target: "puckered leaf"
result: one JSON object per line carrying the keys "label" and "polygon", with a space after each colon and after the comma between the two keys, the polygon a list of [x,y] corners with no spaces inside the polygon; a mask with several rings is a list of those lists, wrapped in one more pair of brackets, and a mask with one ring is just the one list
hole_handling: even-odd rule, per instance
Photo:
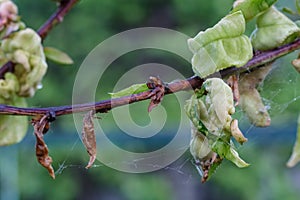
{"label": "puckered leaf", "polygon": [[201,32],[197,34],[197,36],[188,40],[188,44],[190,49],[194,54],[192,60],[193,72],[194,70],[195,74],[203,78],[220,70],[226,68],[233,66],[240,67],[247,63],[248,60],[252,58],[252,46],[250,41],[248,37],[243,34],[245,30],[245,20],[241,11],[238,11],[226,16],[222,19],[213,27]]}
{"label": "puckered leaf", "polygon": [[[0,146],[6,145],[10,145],[21,141],[25,135],[27,131],[28,125],[27,117],[22,116],[0,115]],[[9,105],[20,107],[26,107],[27,105],[25,99],[16,95],[16,93],[19,89],[18,81],[15,75],[11,73],[5,73],[5,79],[0,79],[0,104],[4,104]]]}
{"label": "puckered leaf", "polygon": [[273,49],[277,47],[293,41],[300,35],[300,30],[298,26],[292,21],[287,17],[277,10],[275,7],[271,7],[257,18],[257,27],[254,31],[251,36],[251,41],[254,49],[261,50],[266,50]]}
{"label": "puckered leaf", "polygon": [[17,95],[24,97],[28,97],[33,96],[36,90],[40,87],[41,81],[46,72],[47,68],[47,64],[45,60],[45,57],[41,43],[41,39],[37,33],[33,30],[29,28],[10,34],[6,39],[2,40],[1,47],[7,59],[12,61],[16,64],[14,73],[18,79],[20,88]]}
{"label": "puckered leaf", "polygon": [[203,103],[199,103],[199,105],[206,104],[201,107],[205,106],[205,109],[201,108],[199,115],[201,116],[205,115],[207,118],[200,117],[201,121],[205,126],[209,132],[218,136],[219,136],[224,128],[229,128],[230,124],[232,118],[229,116],[235,112],[233,100],[233,96],[232,92],[230,88],[222,79],[216,78],[212,78],[207,80],[203,83],[203,87],[208,94],[204,97]]}
{"label": "puckered leaf", "polygon": [[274,4],[277,0],[236,0],[234,3],[232,12],[236,12],[236,11],[240,10],[243,12],[244,16],[247,21],[250,20],[260,13],[264,11]]}
{"label": "puckered leaf", "polygon": [[257,89],[258,85],[261,84],[269,72],[270,72],[272,66],[271,64],[260,68],[252,72],[243,74],[240,76],[239,85],[239,89],[240,95],[239,104],[242,110],[244,111],[248,118],[251,124],[252,124],[259,127],[265,127],[270,125],[271,121],[271,119],[268,113],[268,111],[265,105],[263,104],[262,99]]}

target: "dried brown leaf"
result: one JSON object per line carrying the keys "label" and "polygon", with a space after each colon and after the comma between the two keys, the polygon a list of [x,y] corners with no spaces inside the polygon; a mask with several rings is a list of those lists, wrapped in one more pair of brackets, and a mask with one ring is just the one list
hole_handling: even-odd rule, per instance
{"label": "dried brown leaf", "polygon": [[160,78],[156,77],[152,77],[148,78],[150,79],[147,85],[149,89],[152,89],[151,93],[148,95],[151,96],[151,100],[149,105],[148,108],[148,112],[151,112],[153,108],[154,108],[160,104],[163,99],[163,98],[165,91],[165,86],[163,82],[162,82]]}
{"label": "dried brown leaf", "polygon": [[91,110],[91,111],[85,114],[83,121],[82,140],[83,143],[90,157],[90,159],[87,166],[86,167],[87,169],[91,167],[93,164],[96,158],[97,151],[96,144],[96,138],[94,129],[94,125],[93,118],[95,113],[94,110]]}
{"label": "dried brown leaf", "polygon": [[47,146],[45,142],[44,141],[43,136],[47,131],[49,128],[49,121],[47,120],[48,116],[46,115],[39,119],[34,119],[33,118],[32,123],[34,127],[34,133],[36,137],[36,147],[35,145],[36,151],[36,156],[39,163],[48,170],[50,176],[54,179],[55,179],[54,169],[53,168],[51,164],[52,163],[52,159],[49,155],[49,151]]}

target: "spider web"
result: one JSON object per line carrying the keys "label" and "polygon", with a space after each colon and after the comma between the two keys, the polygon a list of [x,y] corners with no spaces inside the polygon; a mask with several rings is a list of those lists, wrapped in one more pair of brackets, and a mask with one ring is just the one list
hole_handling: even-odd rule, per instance
{"label": "spider web", "polygon": [[[264,103],[270,114],[272,121],[270,128],[257,128],[250,124],[245,114],[238,108],[234,117],[239,120],[240,127],[245,136],[250,140],[242,146],[237,145],[238,152],[242,155],[251,150],[259,143],[261,139],[266,140],[269,136],[265,135],[261,135],[265,133],[259,133],[259,131],[274,131],[274,127],[280,127],[283,123],[290,124],[295,128],[299,110],[300,88],[299,90],[300,80],[300,76],[296,70],[289,64],[292,59],[296,57],[296,52],[274,62],[272,69],[262,84],[258,87]],[[154,171],[160,169],[157,173],[166,173],[174,179],[180,179],[180,185],[192,185],[196,182],[200,184],[200,180],[201,178],[193,165],[193,160],[188,150],[187,150],[185,154],[168,166],[164,167],[157,164],[148,164]],[[78,137],[69,150],[64,160],[60,163],[58,168],[56,171],[56,176],[62,175],[64,171],[70,168],[84,168],[86,163],[84,161],[80,164],[72,164],[70,157],[74,150],[78,148],[85,151]],[[111,164],[116,165],[122,165],[126,164],[134,167],[138,167],[136,163],[142,159],[146,160],[152,158],[146,157],[143,158],[135,159],[127,163],[116,162]],[[92,166],[93,170],[98,169],[100,174],[101,169],[106,166],[100,162],[97,162]],[[230,162],[224,161],[220,168],[233,167]],[[101,116],[103,121],[110,118],[105,115]],[[290,133],[290,136],[294,137],[295,133]],[[287,158],[282,158],[283,162],[285,162]],[[180,148],[187,148],[187,146],[179,147]],[[85,161],[89,155],[86,154]],[[219,168],[216,173],[219,174]]]}

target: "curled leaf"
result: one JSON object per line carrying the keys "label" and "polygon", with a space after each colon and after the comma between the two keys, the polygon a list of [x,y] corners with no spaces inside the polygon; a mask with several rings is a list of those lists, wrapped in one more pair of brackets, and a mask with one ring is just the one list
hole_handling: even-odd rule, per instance
{"label": "curled leaf", "polygon": [[206,108],[209,116],[206,120],[202,120],[202,122],[209,131],[213,134],[220,135],[220,130],[230,127],[231,120],[231,116],[235,111],[233,99],[233,94],[230,87],[221,79],[217,78],[211,78],[206,80],[203,84],[203,86],[207,92],[205,99]]}
{"label": "curled leaf", "polygon": [[203,84],[201,90],[196,90],[195,92],[185,106],[186,112],[192,123],[192,135],[190,145],[190,151],[194,158],[198,170],[202,176],[202,181],[205,182],[210,176],[221,162],[224,157],[240,167],[245,167],[249,165],[239,157],[239,154],[235,151],[233,142],[231,140],[231,136],[234,136],[241,144],[247,140],[242,134],[238,128],[237,120],[232,120],[231,116],[235,111],[233,99],[233,94],[230,87],[221,79],[215,78],[209,78]]}
{"label": "curled leaf", "polygon": [[277,8],[273,7],[273,6],[266,11],[257,18],[257,26],[251,36],[251,41],[254,49],[263,51],[266,50],[273,49],[279,46],[286,44],[295,40],[300,34],[300,30],[296,24],[283,14],[276,9]]}
{"label": "curled leaf", "polygon": [[46,72],[47,68],[47,63],[46,63],[40,36],[33,30],[27,27],[26,29],[15,32],[11,34],[6,39],[2,40],[1,47],[6,57],[6,59],[10,60],[16,64],[14,73],[18,80],[20,88],[18,92],[18,96],[28,97],[33,96],[36,90],[40,87],[41,81]]}
{"label": "curled leaf", "polygon": [[295,137],[297,137],[295,142],[294,145],[292,154],[289,159],[286,165],[288,166],[286,167],[294,167],[298,162],[299,164],[300,158],[300,116],[299,114],[298,121],[297,136]]}
{"label": "curled leaf", "polygon": [[221,164],[222,160],[216,153],[212,151],[211,147],[207,138],[204,134],[200,132],[192,125],[191,134],[192,135],[190,143],[190,150],[191,154],[194,158],[196,167],[199,173],[202,177],[202,183],[206,182],[214,173],[219,165]]}
{"label": "curled leaf", "polygon": [[114,93],[108,93],[110,94],[112,98],[119,98],[125,96],[127,96],[143,92],[149,90],[149,88],[148,88],[146,83],[142,83],[144,84],[134,84],[129,87]]}
{"label": "curled leaf", "polygon": [[233,10],[230,12],[235,12],[239,10],[241,10],[242,11],[244,16],[247,21],[252,19],[260,13],[264,11],[274,4],[277,0],[236,0],[233,5]]}
{"label": "curled leaf", "polygon": [[[0,146],[9,145],[17,143],[21,141],[24,137],[27,131],[28,125],[28,121],[26,116],[0,115]],[[0,104],[10,105],[18,107],[28,107],[25,99],[16,95],[16,91],[18,91],[19,87],[17,79],[14,74],[10,73],[6,73],[4,79],[0,79]]]}
{"label": "curled leaf", "polygon": [[96,138],[94,129],[94,125],[93,118],[95,113],[92,109],[91,111],[85,114],[83,121],[82,140],[83,143],[90,157],[90,159],[87,166],[86,165],[86,169],[90,168],[93,164],[96,158],[97,151],[96,146]]}
{"label": "curled leaf", "polygon": [[252,50],[252,46],[249,38],[244,34],[245,30],[245,20],[241,11],[238,11],[233,13],[226,16],[222,19],[213,27],[199,33],[195,37],[188,40],[188,45],[191,51],[193,52],[192,65],[194,73],[202,78],[212,74],[222,69],[228,68],[233,66],[240,67],[247,63],[248,60],[252,58],[253,55]]}
{"label": "curled leaf", "polygon": [[46,58],[55,62],[59,64],[69,65],[74,63],[74,62],[70,56],[64,52],[62,52],[62,51],[52,47],[44,47],[44,51]]}
{"label": "curled leaf", "polygon": [[271,122],[271,120],[266,107],[263,103],[260,95],[258,91],[257,90],[258,85],[262,83],[262,82],[270,71],[272,66],[271,67],[271,64],[260,68],[250,73],[242,74],[240,77],[239,85],[239,89],[240,97],[239,104],[241,108],[245,113],[249,119],[250,123],[251,123],[256,126],[263,127],[269,126]]}
{"label": "curled leaf", "polygon": [[242,144],[248,140],[243,134],[240,130],[238,126],[238,120],[234,119],[231,124],[231,134],[235,139],[235,140],[241,144]]}
{"label": "curled leaf", "polygon": [[50,176],[54,179],[55,179],[54,169],[53,168],[51,164],[52,163],[52,159],[49,155],[48,147],[44,141],[43,136],[46,132],[48,129],[49,123],[47,119],[48,118],[47,114],[40,119],[34,119],[33,118],[32,123],[34,127],[34,133],[36,137],[36,156],[39,163],[48,170]]}
{"label": "curled leaf", "polygon": [[151,96],[151,100],[149,105],[148,108],[148,112],[151,112],[153,108],[154,108],[160,104],[163,99],[165,91],[165,86],[163,82],[157,77],[152,77],[148,78],[150,79],[148,83],[147,82],[147,87],[150,89],[152,89],[151,93],[148,95]]}

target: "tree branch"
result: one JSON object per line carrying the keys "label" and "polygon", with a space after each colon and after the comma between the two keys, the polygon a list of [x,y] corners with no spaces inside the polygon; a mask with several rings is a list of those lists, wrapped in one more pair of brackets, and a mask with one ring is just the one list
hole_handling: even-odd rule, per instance
{"label": "tree branch", "polygon": [[58,8],[56,12],[42,25],[37,32],[43,40],[45,39],[48,34],[52,29],[57,24],[62,22],[64,17],[70,10],[79,0],[62,0],[60,3]]}
{"label": "tree branch", "polygon": [[[70,11],[70,9],[80,0],[62,0],[59,5],[55,13],[53,13],[45,23],[41,26],[37,32],[43,41],[45,39],[48,34],[53,28],[54,26],[63,21],[64,16]],[[3,79],[6,72],[14,72],[14,68],[15,64],[11,61],[9,61],[3,65],[0,69],[0,79]]]}
{"label": "tree branch", "polygon": [[[53,113],[57,116],[65,115],[74,113],[85,112],[94,109],[96,110],[96,112],[104,113],[110,110],[110,109],[124,105],[149,99],[151,98],[151,89],[149,91],[113,99],[104,100],[94,103],[89,103],[73,105],[61,106],[57,107],[37,108],[21,108],[5,105],[0,105],[0,114],[13,115],[25,115],[30,116],[43,115]],[[221,77],[224,78],[230,75],[241,73],[247,71],[253,70],[278,58],[294,51],[300,48],[300,39],[299,39],[291,43],[270,51],[262,52],[254,56],[247,64],[242,67],[238,68],[233,67],[220,71]],[[164,94],[168,94],[186,90],[189,90],[201,87],[204,80],[197,76],[193,76],[185,80],[181,80],[169,83]]]}

